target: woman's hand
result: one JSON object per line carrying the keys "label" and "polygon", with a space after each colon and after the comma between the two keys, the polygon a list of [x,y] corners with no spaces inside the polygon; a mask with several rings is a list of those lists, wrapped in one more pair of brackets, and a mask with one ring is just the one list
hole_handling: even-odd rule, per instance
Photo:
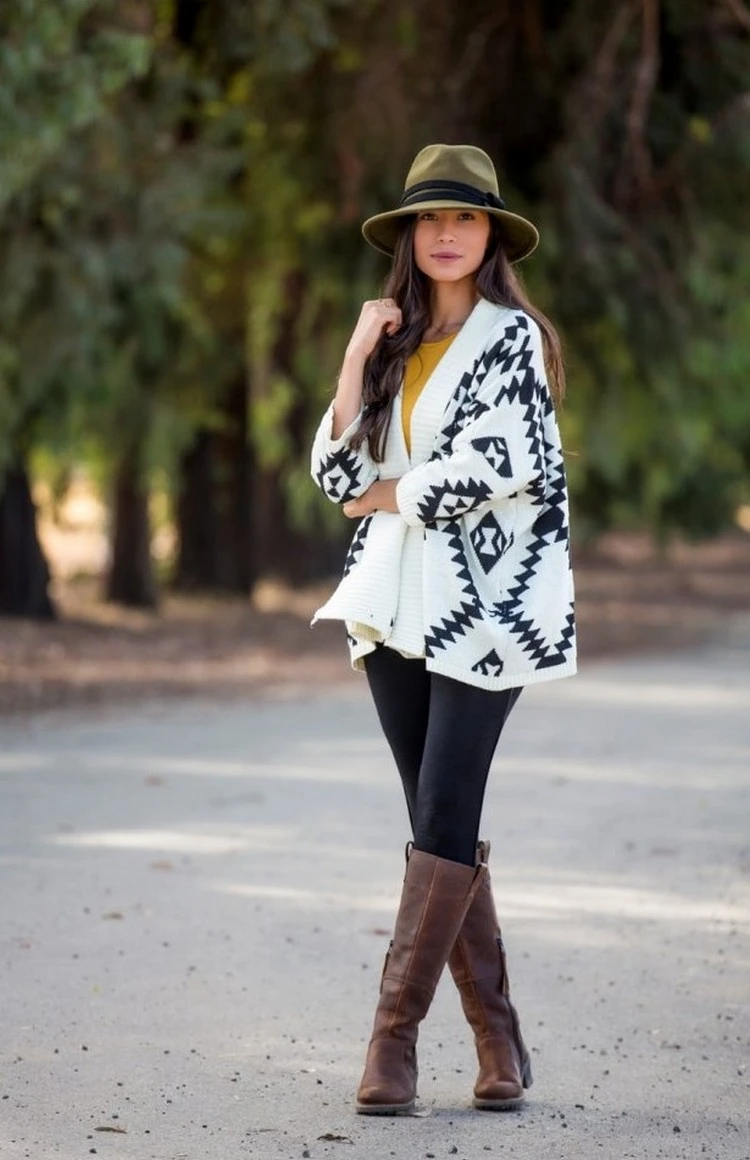
{"label": "woman's hand", "polygon": [[402,314],[392,298],[364,302],[357,323],[348,344],[338,381],[334,404],[332,436],[335,440],[347,429],[360,413],[365,363],[384,331],[390,335],[401,326]]}
{"label": "woman's hand", "polygon": [[400,479],[379,479],[372,484],[363,495],[342,505],[343,512],[349,518],[360,518],[379,510],[395,513],[399,511],[396,500],[396,488]]}
{"label": "woman's hand", "polygon": [[347,348],[345,359],[365,360],[371,354],[384,332],[390,336],[400,328],[402,321],[402,312],[391,297],[364,303]]}

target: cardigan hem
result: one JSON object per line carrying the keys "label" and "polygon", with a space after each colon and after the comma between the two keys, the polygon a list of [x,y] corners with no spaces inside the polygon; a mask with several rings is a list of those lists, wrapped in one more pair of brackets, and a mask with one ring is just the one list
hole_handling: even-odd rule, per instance
{"label": "cardigan hem", "polygon": [[540,683],[575,675],[577,668],[577,662],[575,656],[562,664],[542,669],[513,674],[503,673],[496,677],[467,672],[464,668],[429,657],[425,660],[427,670],[490,691],[501,691],[506,689]]}
{"label": "cardigan hem", "polygon": [[[507,689],[548,682],[554,680],[574,676],[577,671],[577,658],[572,658],[563,664],[541,670],[529,671],[512,675],[504,673],[497,677],[468,673],[460,667],[436,660],[430,657],[409,656],[408,659],[424,659],[426,670],[487,691],[502,691]],[[365,672],[363,658],[376,648],[376,642],[360,640],[356,646],[350,646],[350,656],[351,668],[357,672]],[[381,645],[388,646],[387,640],[382,640]],[[408,656],[399,649],[396,649],[401,655]]]}
{"label": "cardigan hem", "polygon": [[414,653],[396,644],[389,638],[371,640],[359,637],[355,646],[350,645],[350,664],[352,669],[357,672],[365,672],[364,658],[372,653],[379,647],[386,647],[396,652],[404,658],[410,660],[425,660],[424,653]]}

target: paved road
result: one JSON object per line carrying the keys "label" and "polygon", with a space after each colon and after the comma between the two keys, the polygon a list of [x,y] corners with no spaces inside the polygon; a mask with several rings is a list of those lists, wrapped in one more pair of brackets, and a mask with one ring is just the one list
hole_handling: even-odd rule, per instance
{"label": "paved road", "polygon": [[575,680],[526,691],[508,727],[495,768],[485,815],[517,1001],[534,1060],[536,1083],[524,1111],[497,1115],[469,1109],[474,1052],[447,977],[421,1036],[421,1116],[397,1120],[354,1117],[352,1110],[387,935],[400,882],[405,812],[361,677],[328,694],[315,690],[260,704],[196,705],[0,728],[0,837],[3,841],[0,910],[0,1155],[4,1160],[103,1157],[125,1160],[324,1159],[379,1160],[433,1157],[587,1160],[596,1156],[744,1160],[750,1158],[750,636],[693,653],[591,666]]}

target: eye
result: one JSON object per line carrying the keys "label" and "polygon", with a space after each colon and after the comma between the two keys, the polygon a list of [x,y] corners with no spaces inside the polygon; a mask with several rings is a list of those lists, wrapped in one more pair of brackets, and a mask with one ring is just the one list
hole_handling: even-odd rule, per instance
{"label": "eye", "polygon": [[419,215],[418,220],[436,220],[436,214],[432,211],[422,211]]}
{"label": "eye", "polygon": [[463,211],[459,214],[459,218],[465,220],[475,220],[475,214],[471,211]]}

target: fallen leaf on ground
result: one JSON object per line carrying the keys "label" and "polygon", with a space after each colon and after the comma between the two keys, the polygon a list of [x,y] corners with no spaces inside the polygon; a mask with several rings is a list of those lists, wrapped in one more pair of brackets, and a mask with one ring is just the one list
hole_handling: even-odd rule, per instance
{"label": "fallen leaf on ground", "polygon": [[353,1143],[353,1141],[350,1137],[329,1132],[328,1132],[316,1138],[320,1141],[339,1142],[344,1142]]}
{"label": "fallen leaf on ground", "polygon": [[127,1134],[126,1129],[121,1127],[105,1125],[106,1126],[97,1126],[94,1130],[98,1132],[104,1132],[120,1134]]}

